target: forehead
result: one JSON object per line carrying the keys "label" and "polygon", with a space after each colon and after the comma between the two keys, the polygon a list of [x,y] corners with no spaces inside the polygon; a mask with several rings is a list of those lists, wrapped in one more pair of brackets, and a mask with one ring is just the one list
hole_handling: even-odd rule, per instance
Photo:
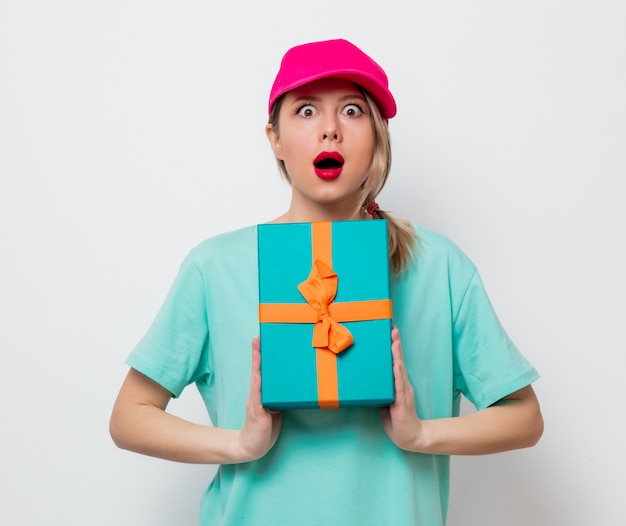
{"label": "forehead", "polygon": [[329,94],[338,94],[341,96],[358,96],[362,97],[362,93],[359,87],[355,83],[341,79],[328,78],[317,80],[294,89],[286,94],[289,98],[295,99],[305,97],[317,97]]}

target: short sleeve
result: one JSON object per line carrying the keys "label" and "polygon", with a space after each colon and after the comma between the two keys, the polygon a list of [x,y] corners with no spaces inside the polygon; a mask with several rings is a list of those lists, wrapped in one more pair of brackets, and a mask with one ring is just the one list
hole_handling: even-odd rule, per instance
{"label": "short sleeve", "polygon": [[157,382],[177,397],[186,386],[196,381],[204,372],[207,359],[206,352],[208,345],[208,327],[206,311],[206,295],[203,277],[190,252],[183,262],[165,301],[149,329],[129,356],[126,363],[133,368]]}
{"label": "short sleeve", "polygon": [[479,409],[485,408],[506,396],[530,384],[539,377],[538,373],[515,346],[503,328],[496,315],[478,273],[474,272],[462,300],[453,325],[454,357],[454,388],[460,391]]}

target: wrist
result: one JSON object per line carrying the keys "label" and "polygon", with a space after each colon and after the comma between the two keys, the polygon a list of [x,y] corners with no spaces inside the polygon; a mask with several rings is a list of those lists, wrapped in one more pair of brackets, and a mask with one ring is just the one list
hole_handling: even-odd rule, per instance
{"label": "wrist", "polygon": [[212,428],[219,433],[206,443],[208,464],[237,464],[249,461],[251,459],[242,445],[240,439],[241,431],[232,429],[220,428]]}
{"label": "wrist", "polygon": [[229,463],[236,464],[254,461],[263,456],[263,454],[258,451],[248,443],[249,436],[243,429],[234,431],[235,435],[231,443],[232,448],[230,455],[232,459]]}
{"label": "wrist", "polygon": [[435,443],[431,427],[427,421],[419,420],[417,425],[414,431],[411,435],[411,440],[402,448],[408,451],[426,454],[433,454],[435,449]]}
{"label": "wrist", "polygon": [[229,453],[230,461],[229,463],[234,464],[244,463],[253,460],[252,456],[248,450],[244,443],[242,434],[242,430],[233,430],[233,438],[230,442],[230,449]]}

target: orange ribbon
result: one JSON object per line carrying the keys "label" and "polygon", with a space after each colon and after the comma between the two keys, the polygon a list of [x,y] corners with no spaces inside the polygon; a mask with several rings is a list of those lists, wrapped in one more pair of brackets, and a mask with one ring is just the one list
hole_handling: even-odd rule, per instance
{"label": "orange ribbon", "polygon": [[334,302],[338,283],[338,276],[332,269],[331,222],[326,222],[312,223],[312,251],[313,267],[308,279],[299,285],[298,289],[306,300],[307,304],[259,304],[259,322],[264,323],[314,323],[312,346],[316,348],[316,361],[318,384],[318,404],[321,409],[339,409],[337,366],[336,361],[337,355],[354,343],[350,331],[338,322],[391,319],[391,303],[390,299],[349,302]]}

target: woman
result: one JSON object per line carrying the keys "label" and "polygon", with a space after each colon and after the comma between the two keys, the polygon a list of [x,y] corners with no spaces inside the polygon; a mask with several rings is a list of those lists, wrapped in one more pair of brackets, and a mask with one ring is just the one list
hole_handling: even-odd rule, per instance
{"label": "woman", "polygon": [[[267,135],[282,173],[292,185],[290,208],[273,222],[295,222],[388,219],[394,324],[392,343],[395,401],[389,408],[269,412],[260,403],[260,342],[253,338],[251,358],[248,338],[258,333],[258,291],[256,226],[210,238],[190,251],[154,324],[127,360],[131,368],[121,389],[111,417],[111,433],[118,447],[180,462],[221,464],[201,503],[201,524],[246,525],[444,525],[448,501],[449,455],[490,453],[531,446],[540,438],[543,428],[541,413],[531,384],[539,375],[521,355],[498,322],[473,264],[454,244],[442,236],[393,218],[381,210],[375,200],[388,177],[391,155],[387,121],[397,113],[384,70],[364,52],[343,39],[297,45],[286,53],[270,94]],[[197,384],[214,426],[204,426],[185,421],[165,412],[169,401],[191,383]],[[460,395],[472,400],[478,411],[459,417]]]}

